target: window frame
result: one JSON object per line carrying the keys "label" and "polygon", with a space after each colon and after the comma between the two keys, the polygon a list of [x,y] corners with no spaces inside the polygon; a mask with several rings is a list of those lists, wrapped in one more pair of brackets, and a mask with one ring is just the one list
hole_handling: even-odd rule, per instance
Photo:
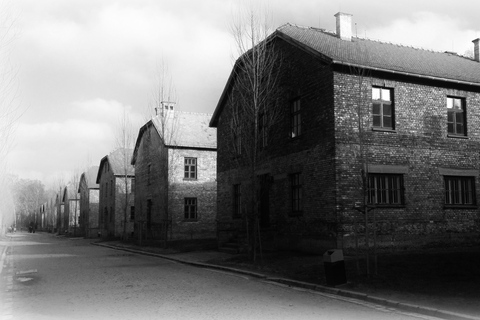
{"label": "window frame", "polygon": [[[372,129],[376,130],[395,131],[395,114],[394,93],[394,89],[392,88],[376,86],[372,86],[372,92],[371,90],[372,98]],[[388,90],[389,94],[389,100],[383,100],[383,92]],[[374,90],[379,90],[379,99],[375,99]],[[385,115],[385,109],[388,105],[390,114]],[[385,124],[386,119],[390,119],[390,126]],[[375,106],[379,104],[379,108],[378,112],[375,112]],[[376,117],[381,122],[376,125]]]}
{"label": "window frame", "polygon": [[[445,207],[457,207],[476,208],[477,206],[475,179],[475,176],[465,176],[447,175],[443,175],[444,187],[444,203]],[[467,201],[468,193],[471,200],[470,202]],[[453,184],[456,190],[452,190]],[[467,182],[469,185],[468,187]]]}
{"label": "window frame", "polygon": [[197,221],[198,219],[198,202],[196,197],[185,197],[184,200],[184,221]]}
{"label": "window frame", "polygon": [[[467,120],[466,103],[466,99],[463,97],[447,96],[446,104],[447,110],[447,136],[466,137],[467,135]],[[455,101],[460,101],[460,109],[455,109]],[[458,119],[458,115],[460,115],[462,123],[460,124],[457,123]],[[462,126],[462,132],[458,133],[458,125]],[[448,101],[452,100],[452,106],[453,107],[449,108],[450,103]],[[450,117],[451,113],[454,116]],[[450,130],[450,125],[452,127]]]}
{"label": "window frame", "polygon": [[405,193],[404,174],[398,173],[368,173],[367,188],[368,203],[377,207],[405,207]]}
{"label": "window frame", "polygon": [[301,136],[302,134],[302,127],[301,106],[301,98],[299,97],[294,99],[293,99],[290,104],[290,137],[291,139],[295,139]]}
{"label": "window frame", "polygon": [[258,134],[260,142],[260,148],[263,149],[267,147],[268,145],[268,122],[267,115],[265,111],[261,111],[258,115]]}
{"label": "window frame", "polygon": [[185,157],[184,160],[184,180],[197,180],[198,174],[197,166],[198,162],[196,157]]}

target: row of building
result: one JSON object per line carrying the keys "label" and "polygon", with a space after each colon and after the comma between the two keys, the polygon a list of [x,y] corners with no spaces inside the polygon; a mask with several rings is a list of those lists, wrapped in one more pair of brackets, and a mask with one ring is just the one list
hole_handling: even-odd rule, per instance
{"label": "row of building", "polygon": [[[246,113],[238,112],[239,83],[245,74],[243,55],[237,61],[213,115],[177,112],[172,104],[164,103],[156,116],[141,128],[134,150],[118,150],[106,156],[100,163],[83,174],[79,186],[67,187],[57,200],[57,230],[72,232],[72,200],[78,202],[78,222],[73,223],[88,237],[107,236],[133,238],[138,241],[216,238],[221,246],[234,243],[240,246],[245,242],[252,224],[258,224],[259,236],[266,246],[313,251],[328,247],[349,248],[362,243],[371,231],[378,246],[420,246],[436,243],[472,243],[480,241],[480,217],[478,203],[480,156],[480,70],[479,39],[474,40],[473,58],[449,52],[437,52],[359,38],[352,35],[351,15],[338,13],[336,32],[287,24],[279,28],[265,40],[266,48],[276,53],[274,102],[260,109],[253,127],[258,137],[253,147],[238,124],[248,123]],[[256,160],[252,174],[252,164],[246,160],[254,147]],[[276,108],[277,116],[269,121],[264,121],[271,108]]]}

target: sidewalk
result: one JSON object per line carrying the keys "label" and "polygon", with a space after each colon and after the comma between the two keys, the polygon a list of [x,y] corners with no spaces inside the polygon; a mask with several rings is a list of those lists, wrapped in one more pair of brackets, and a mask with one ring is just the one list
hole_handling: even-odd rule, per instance
{"label": "sidewalk", "polygon": [[[409,269],[406,263],[414,259],[417,264],[422,262],[420,258],[407,255],[381,256],[378,269],[383,271],[383,275],[368,279],[355,276],[357,266],[355,262],[346,258],[346,264],[348,284],[338,287],[330,287],[325,285],[324,269],[321,255],[304,255],[296,253],[268,253],[263,255],[262,263],[253,264],[244,255],[234,255],[213,250],[207,250],[184,252],[150,246],[140,246],[119,241],[109,242],[95,242],[91,244],[137,253],[159,257],[199,267],[216,269],[233,272],[293,287],[297,287],[361,300],[401,310],[447,319],[473,319],[480,320],[480,284],[477,277],[480,272],[480,266],[479,261],[480,251],[475,248],[466,253],[468,261],[473,264],[472,268],[479,271],[472,279],[465,290],[462,286],[466,280],[455,274],[441,278],[423,273],[418,266]],[[443,261],[445,253],[448,257],[450,253],[441,251],[432,253],[424,258],[437,266],[442,271],[453,272],[436,262],[432,255]],[[431,280],[427,285],[423,285],[419,276]],[[442,283],[449,280],[444,284],[455,293],[451,294],[447,289],[442,289]],[[429,274],[436,274],[434,265],[432,270]],[[462,272],[462,268],[457,265],[458,272]],[[473,251],[476,259],[471,260]],[[403,265],[397,260],[406,261]]]}

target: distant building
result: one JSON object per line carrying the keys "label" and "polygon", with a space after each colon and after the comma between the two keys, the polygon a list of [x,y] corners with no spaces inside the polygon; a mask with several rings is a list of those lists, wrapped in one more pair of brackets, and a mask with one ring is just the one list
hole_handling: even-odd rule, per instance
{"label": "distant building", "polygon": [[242,155],[232,147],[238,138],[232,128],[232,90],[242,90],[235,86],[242,75],[242,57],[237,60],[209,125],[217,128],[218,146],[218,235],[221,243],[244,242],[248,230],[245,222],[251,208],[246,196],[253,187],[260,196],[259,216],[262,245],[319,252],[329,247],[352,248],[357,240],[363,247],[366,236],[364,208],[367,212],[370,242],[375,229],[377,246],[418,246],[434,243],[446,244],[477,241],[480,230],[479,201],[480,129],[480,74],[479,39],[474,40],[474,59],[447,52],[442,53],[358,38],[352,35],[351,15],[339,13],[337,17],[337,33],[321,29],[287,24],[279,28],[267,39],[270,50],[276,50],[282,62],[276,72],[279,94],[276,101],[282,112],[276,122],[258,130],[268,137],[268,144],[260,145],[258,151],[264,160],[255,173],[258,184],[254,185],[248,175],[248,168],[241,165]]}
{"label": "distant building", "polygon": [[96,183],[96,179],[99,167],[97,166],[92,166],[80,176],[79,190],[78,191],[80,195],[80,223],[81,227],[84,231],[85,237],[88,238],[98,237],[101,232],[99,221],[99,184]]}
{"label": "distant building", "polygon": [[99,226],[102,230],[101,233],[102,237],[125,238],[130,238],[133,231],[133,224],[132,213],[135,212],[134,203],[134,181],[135,177],[134,169],[131,163],[132,149],[127,149],[119,148],[103,158],[100,163],[96,179],[96,182],[99,186]]}
{"label": "distant building", "polygon": [[182,112],[175,111],[173,105],[166,103],[163,109],[140,129],[131,163],[135,166],[136,195],[135,202],[135,233],[139,241],[150,240],[178,240],[215,238],[216,234],[216,136],[215,129],[208,128],[208,123],[211,115],[206,114]]}
{"label": "distant building", "polygon": [[80,227],[79,221],[80,215],[80,196],[78,192],[78,186],[74,185],[71,183],[64,187],[63,192],[62,199],[64,210],[64,215],[63,217],[64,221],[65,233],[71,236],[83,236],[83,231]]}

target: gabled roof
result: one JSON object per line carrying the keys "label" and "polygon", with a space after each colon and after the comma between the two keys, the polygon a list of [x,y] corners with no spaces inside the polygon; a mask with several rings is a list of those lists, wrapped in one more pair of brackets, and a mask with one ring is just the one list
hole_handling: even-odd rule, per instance
{"label": "gabled roof", "polygon": [[[422,49],[353,37],[351,41],[342,40],[335,33],[316,28],[295,26],[296,25],[287,24],[280,27],[265,40],[272,41],[279,38],[321,59],[327,63],[356,67],[423,78],[480,86],[480,63],[470,58],[451,53],[436,52]],[[225,98],[234,79],[239,60],[237,60],[220,98],[210,122],[210,127],[217,127],[218,118],[222,110]]]}
{"label": "gabled roof", "polygon": [[[98,183],[96,183],[96,178],[99,170],[99,166],[92,166],[86,171],[82,173],[80,180],[80,185],[83,179],[85,181],[88,189],[98,189],[99,187]],[[78,190],[80,193],[80,186],[79,184],[79,190]]]}
{"label": "gabled roof", "polygon": [[293,44],[308,48],[314,53],[321,54],[333,63],[350,65],[391,72],[431,78],[480,86],[480,63],[472,59],[452,53],[438,52],[371,40],[353,37],[351,41],[340,40],[335,33],[315,28],[301,27],[287,24],[277,29],[277,35]]}
{"label": "gabled roof", "polygon": [[[109,170],[111,170],[114,176],[123,176],[126,174],[130,177],[134,176],[134,168],[131,164],[131,160],[133,151],[132,149],[119,148],[112,152],[108,155],[101,159],[96,179],[96,183],[98,184],[105,165],[107,162],[109,165]],[[127,157],[127,159],[124,158]]]}
{"label": "gabled roof", "polygon": [[78,191],[77,193],[78,188],[74,186],[74,184],[73,183],[69,183],[64,187],[63,192],[62,198],[62,202],[65,202],[67,199],[68,198],[68,200],[78,200],[79,198]]}
{"label": "gabled roof", "polygon": [[211,114],[174,111],[170,114],[164,117],[160,115],[154,117],[140,129],[132,159],[132,164],[135,164],[139,145],[144,133],[149,126],[154,126],[157,132],[163,141],[166,147],[175,148],[210,149],[215,150],[217,146],[216,128],[209,128],[209,122],[212,115]]}

